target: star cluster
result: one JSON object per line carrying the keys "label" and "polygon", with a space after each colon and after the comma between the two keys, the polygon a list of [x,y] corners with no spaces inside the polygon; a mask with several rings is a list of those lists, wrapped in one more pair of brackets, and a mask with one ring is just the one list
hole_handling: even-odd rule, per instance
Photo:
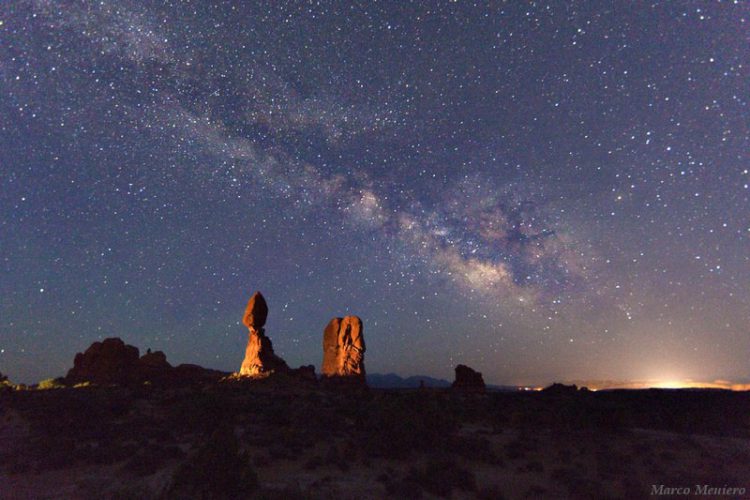
{"label": "star cluster", "polygon": [[750,340],[750,45],[747,2],[658,2],[606,5],[596,2],[261,2],[9,0],[0,12],[0,371],[26,382],[65,372],[75,352],[104,337],[119,336],[131,344],[165,350],[170,359],[233,371],[240,363],[245,332],[239,321],[245,301],[256,288],[262,290],[270,305],[268,333],[290,365],[320,363],[322,328],[333,315],[357,314],[364,319],[370,371],[450,377],[454,364],[466,363],[483,372],[490,382],[532,384],[561,380],[748,380]]}

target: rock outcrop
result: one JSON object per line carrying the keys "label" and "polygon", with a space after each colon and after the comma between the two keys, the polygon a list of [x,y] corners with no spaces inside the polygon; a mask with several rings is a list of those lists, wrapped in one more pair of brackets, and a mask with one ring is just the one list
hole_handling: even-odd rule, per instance
{"label": "rock outcrop", "polygon": [[262,329],[265,325],[268,314],[268,307],[264,297],[259,291],[256,291],[249,300],[243,318],[243,324],[250,329]]}
{"label": "rock outcrop", "polygon": [[553,384],[543,389],[541,392],[548,395],[563,396],[576,395],[578,391],[578,387],[574,384],[570,385],[559,383],[553,383]]}
{"label": "rock outcrop", "polygon": [[217,380],[226,373],[191,365],[181,365],[174,367],[167,362],[166,355],[160,351],[151,352],[149,349],[146,354],[139,358],[139,348],[126,344],[120,338],[108,338],[101,342],[94,342],[85,352],[76,354],[73,366],[63,381],[68,385],[88,382],[100,385],[137,385],[146,382],[163,385],[186,385]]}
{"label": "rock outcrop", "polygon": [[167,362],[166,355],[160,351],[153,352],[149,349],[139,360],[137,369],[138,375],[138,379],[143,380],[155,381],[159,382],[165,379],[175,378],[175,373],[171,364]]}
{"label": "rock outcrop", "polygon": [[128,384],[136,381],[139,361],[139,348],[125,344],[120,338],[108,338],[101,342],[94,342],[84,353],[77,353],[74,359],[74,365],[65,378],[67,383],[72,384],[84,382],[90,382],[103,385],[114,384]]}
{"label": "rock outcrop", "polygon": [[323,342],[323,349],[324,353],[322,371],[323,377],[345,379],[365,384],[365,373],[364,356],[366,349],[363,333],[363,325],[361,319],[355,316],[349,316],[342,318],[334,318],[329,322],[324,331]]}
{"label": "rock outcrop", "polygon": [[244,359],[241,366],[240,375],[257,377],[280,371],[288,371],[288,367],[285,361],[274,353],[271,340],[265,334],[264,327],[268,314],[268,308],[265,300],[261,293],[256,291],[250,299],[246,308],[242,323],[249,329],[248,341]]}
{"label": "rock outcrop", "polygon": [[294,369],[290,369],[289,374],[294,378],[300,381],[315,383],[317,382],[317,378],[314,365],[303,365],[298,368]]}
{"label": "rock outcrop", "polygon": [[459,365],[455,366],[455,379],[452,385],[452,388],[457,390],[469,392],[484,392],[486,389],[482,374],[465,365]]}

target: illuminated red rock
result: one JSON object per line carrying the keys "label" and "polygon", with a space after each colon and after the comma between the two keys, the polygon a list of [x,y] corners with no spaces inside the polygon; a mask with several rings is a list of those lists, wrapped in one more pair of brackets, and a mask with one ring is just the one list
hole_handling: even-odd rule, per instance
{"label": "illuminated red rock", "polygon": [[363,333],[363,325],[361,319],[355,316],[348,316],[343,318],[334,318],[329,322],[324,331],[323,342],[323,348],[324,354],[322,370],[323,377],[351,378],[349,379],[365,382],[365,373],[364,356],[366,349]]}
{"label": "illuminated red rock", "polygon": [[264,327],[268,316],[268,306],[262,294],[258,291],[256,291],[249,300],[243,318],[243,324],[251,329],[259,329]]}
{"label": "illuminated red rock", "polygon": [[452,385],[453,390],[454,389],[471,392],[485,392],[486,387],[481,373],[476,371],[469,367],[461,364],[455,367],[455,379]]}
{"label": "illuminated red rock", "polygon": [[263,329],[255,330],[250,328],[245,355],[240,371],[241,375],[255,376],[269,373],[277,371],[285,371],[289,368],[285,361],[274,353],[271,340],[264,334]]}
{"label": "illuminated red rock", "polygon": [[285,361],[274,353],[271,340],[265,334],[264,327],[268,313],[268,308],[265,300],[261,293],[256,291],[250,299],[246,308],[242,323],[249,329],[248,340],[245,355],[240,371],[240,375],[247,376],[261,376],[280,371],[288,371],[288,367]]}

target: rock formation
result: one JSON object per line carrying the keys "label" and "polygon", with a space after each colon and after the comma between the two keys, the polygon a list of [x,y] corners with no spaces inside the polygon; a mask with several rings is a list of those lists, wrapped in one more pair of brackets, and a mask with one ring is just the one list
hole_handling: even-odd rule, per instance
{"label": "rock formation", "polygon": [[558,396],[563,396],[574,395],[578,392],[578,388],[575,384],[570,385],[566,385],[561,383],[553,383],[553,384],[543,389],[542,393],[549,395]]}
{"label": "rock formation", "polygon": [[148,380],[154,382],[158,382],[170,378],[174,378],[175,373],[171,364],[167,362],[166,355],[160,351],[152,352],[150,349],[139,359],[137,371],[139,380]]}
{"label": "rock formation", "polygon": [[294,378],[301,381],[315,383],[317,382],[317,377],[315,371],[315,367],[312,365],[303,365],[298,368],[294,369],[290,369],[289,374]]}
{"label": "rock formation", "polygon": [[100,385],[135,385],[147,382],[165,385],[181,385],[207,382],[218,379],[226,373],[191,365],[181,365],[174,367],[167,362],[166,355],[160,351],[149,351],[139,358],[139,348],[125,344],[120,338],[108,338],[101,342],[94,342],[85,352],[76,354],[73,365],[64,380],[67,385],[89,382]]}
{"label": "rock formation", "polygon": [[268,308],[264,298],[261,293],[256,291],[248,302],[243,319],[243,324],[248,327],[249,333],[245,356],[240,371],[240,375],[247,376],[260,376],[278,371],[287,371],[288,367],[285,361],[274,353],[271,340],[265,334],[264,327],[268,313]]}
{"label": "rock formation", "polygon": [[324,331],[323,346],[324,356],[323,360],[322,373],[324,377],[334,377],[355,380],[365,383],[365,377],[364,354],[366,350],[363,333],[363,327],[361,319],[355,316],[348,316],[343,318],[334,318],[329,322]]}
{"label": "rock formation", "polygon": [[171,365],[167,361],[166,355],[161,351],[157,351],[153,352],[149,349],[140,359],[140,364],[146,367],[151,367],[156,369],[160,369],[171,368]]}
{"label": "rock formation", "polygon": [[453,389],[470,392],[484,392],[486,389],[482,374],[465,365],[460,365],[455,366],[455,380],[452,385]]}
{"label": "rock formation", "polygon": [[76,354],[73,367],[66,376],[66,382],[72,384],[83,382],[90,382],[103,385],[112,384],[126,384],[135,382],[139,359],[139,348],[125,344],[120,338],[108,338],[101,342],[94,342],[85,352]]}

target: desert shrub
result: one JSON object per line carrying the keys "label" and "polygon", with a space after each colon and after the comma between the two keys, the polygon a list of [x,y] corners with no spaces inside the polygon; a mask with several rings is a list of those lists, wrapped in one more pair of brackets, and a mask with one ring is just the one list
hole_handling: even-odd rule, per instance
{"label": "desert shrub", "polygon": [[77,444],[75,439],[65,436],[53,436],[46,439],[37,438],[30,442],[31,453],[35,459],[35,470],[42,471],[57,470],[71,466],[71,458],[75,453]]}
{"label": "desert shrub", "polygon": [[298,457],[294,450],[286,446],[282,443],[273,443],[268,449],[268,454],[269,458],[273,461],[278,460],[288,460],[295,461]]}
{"label": "desert shrub", "polygon": [[153,496],[149,488],[145,485],[138,484],[140,485],[126,485],[116,489],[110,493],[110,498],[113,500],[142,500]]}
{"label": "desert shrub", "polygon": [[306,447],[315,441],[326,439],[335,434],[336,430],[340,430],[346,426],[346,419],[334,408],[328,408],[324,407],[318,402],[311,398],[301,399],[300,404],[292,404],[283,412],[284,418],[289,420],[289,426],[297,431],[304,440],[300,440],[302,445]]}
{"label": "desert shrub", "polygon": [[[225,388],[220,387],[207,390],[182,389],[169,396],[167,400],[163,401],[164,407],[168,410],[167,419],[170,427],[177,433],[198,433],[206,435],[210,434],[220,425],[230,425],[236,422],[237,418],[242,412],[239,401]],[[257,406],[253,408],[248,408],[247,411],[258,411]],[[268,407],[264,405],[262,414],[264,415]]]}
{"label": "desert shrub", "polygon": [[526,498],[545,498],[550,497],[547,490],[543,487],[539,485],[533,485],[526,491]]}
{"label": "desert shrub", "polygon": [[76,454],[76,458],[85,462],[106,465],[113,464],[130,458],[138,453],[138,446],[134,443],[119,443],[115,440],[107,440],[95,447],[91,446],[84,446],[79,449]]}
{"label": "desert shrub", "polygon": [[502,466],[503,462],[502,458],[498,456],[493,447],[491,442],[486,437],[480,436],[458,436],[453,439],[450,447],[453,452],[469,460],[482,462],[493,465]]}
{"label": "desert shrub", "polygon": [[302,453],[304,449],[311,447],[314,443],[310,436],[304,432],[304,430],[291,426],[284,427],[275,427],[273,434],[274,442],[278,443],[295,455]]}
{"label": "desert shrub", "polygon": [[279,489],[264,488],[257,491],[251,498],[254,500],[311,500],[317,497],[304,492],[298,487],[287,487]]}
{"label": "desert shrub", "polygon": [[511,460],[519,460],[525,458],[529,448],[522,440],[516,439],[506,444],[504,448],[507,458]]}
{"label": "desert shrub", "polygon": [[632,474],[632,457],[612,448],[602,447],[595,453],[596,465],[596,470],[598,475],[603,478],[610,478],[625,477]]}
{"label": "desert shrub", "polygon": [[476,481],[472,472],[456,463],[455,461],[445,458],[433,458],[423,468],[412,468],[407,478],[413,481],[429,493],[442,497],[446,497],[450,496],[453,490],[457,489],[463,491],[476,491]]}
{"label": "desert shrub", "polygon": [[[491,486],[486,486],[477,491],[476,496],[477,500],[504,500],[505,497],[498,485],[489,485]],[[533,498],[533,496],[529,496],[529,498]]]}
{"label": "desert shrub", "polygon": [[305,470],[312,471],[317,469],[323,466],[325,462],[324,462],[323,458],[319,455],[314,455],[308,459],[305,463],[304,468]]}
{"label": "desert shrub", "polygon": [[581,473],[577,470],[572,467],[568,466],[560,467],[553,470],[550,475],[551,479],[555,482],[565,487],[583,479]]}
{"label": "desert shrub", "polygon": [[2,458],[3,467],[5,471],[10,474],[27,474],[32,469],[32,465],[27,457],[14,456],[9,458],[3,457]]}
{"label": "desert shrub", "polygon": [[538,461],[531,461],[526,464],[518,469],[519,471],[524,472],[528,472],[538,474],[544,473],[544,467],[542,463]]}
{"label": "desert shrub", "polygon": [[131,456],[125,464],[124,469],[138,476],[148,476],[153,474],[163,467],[168,461],[183,458],[184,454],[181,449],[173,445],[163,447],[152,445]]}
{"label": "desert shrub", "polygon": [[440,406],[436,400],[429,398],[393,397],[376,401],[367,406],[360,427],[363,431],[364,448],[372,454],[389,458],[404,458],[414,451],[436,451],[445,448],[449,443],[457,428],[457,424],[450,412]]}
{"label": "desert shrub", "polygon": [[403,479],[389,479],[384,482],[385,488],[389,498],[406,499],[419,499],[423,497],[422,486],[419,484],[412,478],[407,477]]}
{"label": "desert shrub", "polygon": [[393,468],[387,467],[382,473],[377,476],[377,481],[383,483],[389,498],[408,499],[418,499],[423,496],[422,487],[416,482],[414,478],[408,476],[404,478],[398,476]]}
{"label": "desert shrub", "polygon": [[240,452],[232,428],[223,426],[214,432],[206,442],[193,453],[176,471],[164,497],[169,499],[180,498],[203,499],[226,498],[245,498],[258,488],[258,478],[246,454]]}
{"label": "desert shrub", "polygon": [[326,455],[325,462],[331,465],[335,465],[343,472],[349,471],[350,465],[349,461],[350,457],[343,453],[341,449],[334,444],[330,446]]}
{"label": "desert shrub", "polygon": [[64,388],[63,380],[60,378],[51,378],[40,381],[36,388],[41,390],[56,389]]}
{"label": "desert shrub", "polygon": [[555,483],[563,487],[572,498],[609,498],[600,482],[593,481],[585,477],[582,470],[573,466],[567,466],[558,468],[553,470],[550,476]]}

